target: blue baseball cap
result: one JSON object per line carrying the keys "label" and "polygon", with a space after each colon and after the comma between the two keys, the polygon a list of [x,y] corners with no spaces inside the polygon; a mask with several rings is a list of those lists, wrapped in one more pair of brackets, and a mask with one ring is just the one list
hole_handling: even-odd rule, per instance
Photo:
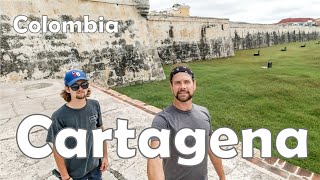
{"label": "blue baseball cap", "polygon": [[87,78],[85,73],[80,70],[71,70],[67,72],[65,76],[64,81],[66,86],[70,86],[74,84],[76,81],[81,80],[88,80],[88,78]]}

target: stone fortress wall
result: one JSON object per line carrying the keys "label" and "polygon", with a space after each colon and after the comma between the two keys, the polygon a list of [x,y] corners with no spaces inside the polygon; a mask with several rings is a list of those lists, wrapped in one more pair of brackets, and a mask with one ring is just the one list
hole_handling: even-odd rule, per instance
{"label": "stone fortress wall", "polygon": [[320,38],[320,27],[316,27],[314,26],[310,27],[298,26],[278,25],[266,24],[254,24],[242,23],[230,22],[230,27],[234,48],[235,50],[257,48],[270,46],[280,44],[294,42],[299,42],[313,40]]}
{"label": "stone fortress wall", "polygon": [[149,30],[153,40],[153,45],[155,45],[162,63],[166,64],[170,64],[178,62],[184,62],[209,59],[223,57],[234,56],[234,50],[229,27],[229,23],[228,19],[205,18],[197,17],[182,17],[148,16],[148,22]]}
{"label": "stone fortress wall", "polygon": [[[274,25],[247,24],[231,22],[227,19],[195,17],[181,17],[154,15],[148,15],[149,9],[149,0],[79,0],[59,1],[49,0],[0,0],[0,35],[1,59],[0,82],[6,82],[50,78],[62,78],[66,70],[76,68],[84,70],[94,82],[107,87],[127,85],[149,81],[165,79],[162,64],[168,64],[232,56],[234,55],[234,50],[262,47],[289,42],[312,40],[320,38],[320,27],[281,27]],[[97,21],[99,16],[103,16],[106,21],[110,20],[119,22],[119,32],[110,34],[106,32],[102,33],[97,32],[93,33],[56,33],[46,32],[18,34],[13,28],[13,20],[19,15],[24,15],[28,17],[28,22],[37,21],[41,23],[43,15],[47,15],[49,20],[66,21],[83,21],[83,17],[88,14],[90,20]]]}
{"label": "stone fortress wall", "polygon": [[[147,27],[147,22],[143,4],[141,6],[134,1],[109,1],[65,0],[17,0],[11,1],[7,1],[0,1],[1,13],[1,81],[14,81],[26,79],[61,78],[68,69],[75,68],[81,69],[89,73],[90,78],[102,85],[107,86],[112,86],[128,84],[141,81],[160,80],[165,78],[160,60],[156,52],[150,48],[150,38],[146,35],[150,32]],[[42,15],[46,15],[53,20],[61,21],[76,20],[83,21],[83,16],[88,14],[90,20],[98,21],[98,17],[102,16],[107,20],[119,21],[119,32],[110,34],[106,32],[102,33],[97,32],[93,33],[32,33],[18,34],[13,28],[13,19],[19,15],[26,15],[31,20],[41,21]]]}

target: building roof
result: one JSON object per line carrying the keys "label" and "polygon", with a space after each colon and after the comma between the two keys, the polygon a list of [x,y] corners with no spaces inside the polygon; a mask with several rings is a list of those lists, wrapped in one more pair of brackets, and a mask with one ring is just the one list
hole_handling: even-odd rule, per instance
{"label": "building roof", "polygon": [[190,6],[185,4],[180,5],[182,4],[175,4],[171,7],[174,8],[186,7],[190,8]]}
{"label": "building roof", "polygon": [[287,19],[283,19],[279,22],[277,24],[287,23],[302,22],[308,22],[309,20],[314,21],[314,19],[312,18],[285,18]]}

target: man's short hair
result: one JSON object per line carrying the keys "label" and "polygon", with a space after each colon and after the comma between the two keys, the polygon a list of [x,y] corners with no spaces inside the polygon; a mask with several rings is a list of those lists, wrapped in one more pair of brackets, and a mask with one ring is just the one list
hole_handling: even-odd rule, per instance
{"label": "man's short hair", "polygon": [[180,72],[184,72],[189,74],[191,77],[193,81],[194,79],[194,72],[193,74],[192,70],[185,66],[178,66],[174,68],[173,68],[170,74],[170,82],[172,82],[173,76],[176,74]]}

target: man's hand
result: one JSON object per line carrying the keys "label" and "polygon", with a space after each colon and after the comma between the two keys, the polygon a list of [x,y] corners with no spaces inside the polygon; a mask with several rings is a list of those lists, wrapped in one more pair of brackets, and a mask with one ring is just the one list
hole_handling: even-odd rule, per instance
{"label": "man's hand", "polygon": [[100,169],[102,172],[106,171],[109,164],[108,162],[108,158],[106,157],[105,156],[102,160],[101,166]]}
{"label": "man's hand", "polygon": [[[163,163],[161,158],[159,157],[155,157],[157,158],[149,158],[147,161],[147,175],[149,180],[165,180],[165,178],[162,163]],[[157,148],[160,144],[160,142],[158,141],[152,141],[151,144],[151,148]]]}
{"label": "man's hand", "polygon": [[218,157],[213,154],[209,148],[208,153],[208,154],[213,165],[218,175],[220,180],[224,180],[226,179],[222,163],[222,160]]}

